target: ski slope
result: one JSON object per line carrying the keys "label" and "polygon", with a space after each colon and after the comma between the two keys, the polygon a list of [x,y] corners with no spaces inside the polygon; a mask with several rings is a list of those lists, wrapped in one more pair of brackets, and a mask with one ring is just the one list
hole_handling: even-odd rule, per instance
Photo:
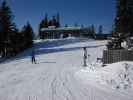
{"label": "ski slope", "polygon": [[0,100],[132,100],[133,96],[130,94],[118,91],[99,84],[87,81],[85,84],[86,80],[81,80],[76,73],[80,70],[84,69],[82,65],[83,65],[83,52],[82,47],[86,46],[88,48],[87,50],[90,55],[91,55],[88,61],[88,63],[92,63],[96,62],[96,58],[102,56],[102,51],[105,47],[106,41],[81,40],[77,39],[67,39],[63,40],[55,40],[37,41],[35,44],[36,54],[37,64],[31,64],[30,53],[30,49],[26,51],[20,55],[12,61],[8,61],[2,64],[0,64]]}

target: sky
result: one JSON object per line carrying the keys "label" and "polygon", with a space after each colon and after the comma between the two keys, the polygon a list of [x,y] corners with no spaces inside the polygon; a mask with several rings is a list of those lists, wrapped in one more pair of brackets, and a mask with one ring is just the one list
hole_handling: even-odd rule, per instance
{"label": "sky", "polygon": [[99,25],[103,25],[104,32],[108,32],[111,30],[113,22],[115,15],[115,0],[8,0],[8,2],[13,12],[14,17],[15,15],[14,21],[17,25],[19,29],[20,28],[28,21],[30,22],[35,32],[37,32],[38,28],[38,25],[45,15],[45,13],[48,13],[49,18],[50,18],[57,13],[61,13],[60,14],[61,25],[63,26],[66,24],[70,25],[68,26],[72,26],[76,23],[80,24],[79,25],[83,24],[84,26],[88,26],[92,24],[94,24],[97,28]]}

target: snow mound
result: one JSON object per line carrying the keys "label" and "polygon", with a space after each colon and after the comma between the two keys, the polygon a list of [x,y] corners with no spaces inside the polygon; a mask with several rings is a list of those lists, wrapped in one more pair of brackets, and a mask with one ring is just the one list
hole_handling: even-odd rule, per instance
{"label": "snow mound", "polygon": [[101,80],[106,82],[107,84],[112,86],[113,88],[120,89],[125,89],[132,88],[133,86],[133,63],[129,62],[121,62],[117,63],[111,64],[104,68],[103,67],[103,71],[101,73]]}
{"label": "snow mound", "polygon": [[115,89],[126,90],[133,89],[133,62],[120,62],[116,63],[110,64],[105,67],[102,67],[102,65],[97,63],[98,64],[92,64],[90,65],[86,68],[84,68],[77,72],[76,73],[75,75],[80,79],[84,80],[85,83],[90,83],[90,81],[94,83],[94,82],[100,85],[102,85],[114,88]]}

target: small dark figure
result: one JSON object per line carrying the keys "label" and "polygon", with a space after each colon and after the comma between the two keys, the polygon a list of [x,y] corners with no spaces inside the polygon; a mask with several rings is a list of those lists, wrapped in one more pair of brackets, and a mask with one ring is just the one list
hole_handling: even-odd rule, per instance
{"label": "small dark figure", "polygon": [[33,51],[32,49],[31,55],[32,65],[33,63],[36,64],[35,53],[34,49]]}
{"label": "small dark figure", "polygon": [[84,62],[84,66],[87,66],[87,48],[85,47],[83,47],[84,53],[84,57],[83,58]]}

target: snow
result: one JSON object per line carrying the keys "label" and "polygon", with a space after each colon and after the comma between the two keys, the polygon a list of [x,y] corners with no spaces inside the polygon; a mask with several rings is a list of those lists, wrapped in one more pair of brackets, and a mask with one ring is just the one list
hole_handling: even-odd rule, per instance
{"label": "snow", "polygon": [[[97,81],[98,83],[108,85],[108,86],[113,88],[116,89],[120,89],[125,91],[131,89],[133,89],[133,62],[120,62],[112,64],[111,64],[105,67],[94,68],[98,65],[92,66],[89,68],[88,69],[79,71],[78,73],[80,76],[84,76],[82,75],[83,73],[85,78],[86,76],[88,79]],[[91,69],[92,67],[93,69],[93,70]]]}
{"label": "snow", "polygon": [[[43,41],[39,40],[35,41],[35,45],[34,47],[36,50],[36,54],[37,64],[31,64],[30,59],[30,55],[31,49],[28,50],[19,55],[14,59],[11,62],[10,60],[1,64],[0,65],[0,100],[82,100],[132,100],[133,96],[129,93],[123,92],[116,89],[112,89],[112,88],[105,84],[100,84],[96,79],[102,80],[101,79],[99,75],[105,75],[105,74],[109,76],[110,70],[114,69],[114,74],[112,73],[110,77],[111,79],[111,76],[118,75],[115,71],[119,71],[119,67],[116,68],[114,67],[112,68],[110,64],[108,69],[107,67],[103,68],[101,66],[101,64],[95,62],[97,57],[102,57],[102,50],[105,49],[105,45],[108,41],[98,41],[83,39],[68,38],[68,39],[51,40],[47,40]],[[86,46],[87,48],[88,54],[90,55],[88,61],[88,67],[84,68],[83,65],[83,51],[82,47],[83,47]],[[132,76],[131,68],[130,68],[126,71],[131,73],[130,74],[129,76]],[[103,70],[103,74],[99,73]],[[133,63],[131,61],[131,65],[129,64],[130,67]],[[125,70],[122,66],[121,69]],[[103,80],[103,82],[105,82],[106,83],[107,82]]]}

